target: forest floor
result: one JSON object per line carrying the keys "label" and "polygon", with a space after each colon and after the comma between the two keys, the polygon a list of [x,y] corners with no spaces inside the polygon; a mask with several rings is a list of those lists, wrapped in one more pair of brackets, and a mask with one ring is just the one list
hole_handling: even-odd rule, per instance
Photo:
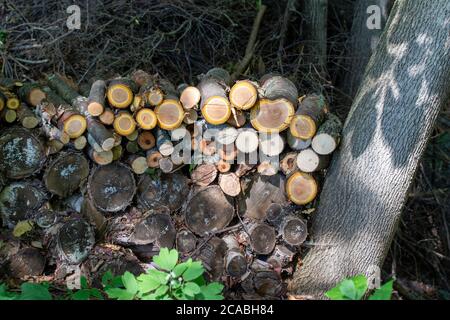
{"label": "forest floor", "polygon": [[[176,83],[194,83],[196,76],[217,65],[231,71],[242,58],[257,10],[257,0],[193,1],[182,0],[135,2],[115,1],[102,3],[98,1],[81,1],[81,30],[67,30],[66,23],[68,2],[53,0],[43,1],[7,0],[5,6],[0,8],[0,53],[2,61],[1,76],[24,80],[39,79],[44,74],[56,72],[69,76],[79,85],[89,84],[94,78],[105,78],[126,74],[135,69],[141,69],[166,76]],[[383,268],[382,276],[384,280],[395,277],[397,297],[401,299],[450,299],[450,180],[450,132],[450,112],[447,108],[441,113],[409,194],[400,225]],[[305,62],[302,37],[302,13],[295,9],[290,11],[286,9],[287,1],[267,1],[268,8],[259,32],[253,57],[245,76],[256,78],[267,72],[281,72],[295,82],[302,93],[322,92],[327,98],[333,111],[344,120],[352,102],[341,88],[343,75],[351,70],[348,65],[347,41],[351,23],[353,0],[332,1],[329,10],[327,76],[320,76],[314,67]]]}

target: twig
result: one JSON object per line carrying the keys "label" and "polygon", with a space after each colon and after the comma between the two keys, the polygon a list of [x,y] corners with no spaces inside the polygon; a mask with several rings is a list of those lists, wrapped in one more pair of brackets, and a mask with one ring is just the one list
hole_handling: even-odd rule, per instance
{"label": "twig", "polygon": [[247,67],[251,60],[253,56],[257,36],[262,19],[265,12],[267,8],[265,5],[261,5],[255,18],[251,33],[246,48],[244,57],[238,65],[235,71],[231,77],[233,81],[237,79],[244,71]]}

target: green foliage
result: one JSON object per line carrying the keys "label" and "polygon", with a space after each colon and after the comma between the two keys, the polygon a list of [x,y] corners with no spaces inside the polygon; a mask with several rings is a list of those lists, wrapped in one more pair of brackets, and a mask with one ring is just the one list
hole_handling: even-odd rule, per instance
{"label": "green foliage", "polygon": [[[127,271],[123,275],[115,276],[109,271],[104,274],[101,279],[103,290],[95,288],[90,288],[86,277],[80,277],[80,290],[68,290],[66,295],[58,298],[70,300],[102,300],[106,297],[110,299],[123,300],[222,300],[223,285],[216,282],[207,284],[203,276],[204,270],[201,262],[190,259],[184,262],[179,263],[179,253],[174,249],[163,248],[158,255],[153,258],[156,269],[149,269],[146,273],[136,276]],[[26,282],[21,285],[20,292],[10,291],[5,284],[0,283],[0,300],[49,300],[53,298],[49,290],[49,283],[39,284]]]}
{"label": "green foliage", "polygon": [[[365,295],[368,289],[367,278],[363,275],[357,275],[357,276],[344,280],[335,287],[328,291],[325,295],[332,300],[361,300]],[[390,280],[379,288],[374,290],[374,292],[369,296],[368,300],[390,300],[392,295],[393,287],[393,280]]]}
{"label": "green foliage", "polygon": [[147,272],[136,277],[132,273],[127,272],[121,277],[121,281],[114,284],[110,275],[104,280],[105,292],[110,299],[127,300],[214,300],[219,300],[223,299],[222,293],[223,285],[216,282],[207,285],[203,277],[204,269],[200,262],[189,259],[183,263],[178,263],[179,257],[178,252],[173,249],[162,248],[158,256],[153,257],[153,261],[157,268],[148,270]]}

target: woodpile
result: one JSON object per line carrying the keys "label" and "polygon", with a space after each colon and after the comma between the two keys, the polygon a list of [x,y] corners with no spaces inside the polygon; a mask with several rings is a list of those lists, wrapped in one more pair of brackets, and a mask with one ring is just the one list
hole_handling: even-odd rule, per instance
{"label": "woodpile", "polygon": [[[280,75],[268,74],[258,81],[245,79],[232,82],[229,72],[215,67],[201,76],[198,85],[184,84],[176,86],[166,79],[138,70],[126,77],[94,81],[85,97],[70,80],[57,74],[49,75],[40,83],[24,83],[5,79],[0,82],[0,216],[4,226],[13,231],[19,222],[28,221],[34,225],[31,238],[23,238],[8,271],[16,277],[41,275],[45,264],[56,264],[59,278],[66,279],[72,267],[82,265],[85,274],[95,278],[91,262],[108,251],[118,258],[113,262],[125,267],[132,256],[133,265],[146,262],[163,247],[176,247],[184,258],[191,257],[202,260],[210,279],[219,279],[227,284],[231,295],[239,292],[247,297],[277,298],[283,291],[281,275],[291,274],[295,265],[294,260],[308,236],[306,212],[312,212],[332,152],[338,147],[342,123],[331,112],[323,95],[312,94],[299,97],[298,90],[292,81]],[[43,245],[37,248],[31,244],[37,241]]]}

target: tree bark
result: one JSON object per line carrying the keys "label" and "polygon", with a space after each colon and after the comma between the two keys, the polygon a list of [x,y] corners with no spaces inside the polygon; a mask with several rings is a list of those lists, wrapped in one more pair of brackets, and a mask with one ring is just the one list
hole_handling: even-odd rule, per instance
{"label": "tree bark", "polygon": [[304,261],[303,267],[296,272],[290,287],[291,292],[314,295],[320,297],[329,289],[344,278],[358,274],[368,274],[376,266],[381,267],[397,227],[408,190],[440,109],[449,98],[448,76],[450,72],[450,37],[448,33],[448,17],[450,13],[450,2],[443,0],[421,2],[398,0],[394,5],[389,21],[366,71],[363,85],[359,90],[345,125],[340,150],[335,156],[326,179],[311,233],[315,242],[322,244],[312,248]]}
{"label": "tree bark", "polygon": [[[375,50],[385,26],[389,15],[389,11],[392,4],[393,0],[359,0],[361,1],[356,1],[353,18],[353,24],[350,32],[349,49],[350,58],[349,63],[351,67],[347,73],[343,82],[344,87],[343,88],[348,95],[353,98],[363,79],[365,69],[372,54]],[[381,17],[380,22],[380,28],[370,29],[367,26],[367,20],[370,14],[367,13],[367,7],[375,5],[380,8]]]}

